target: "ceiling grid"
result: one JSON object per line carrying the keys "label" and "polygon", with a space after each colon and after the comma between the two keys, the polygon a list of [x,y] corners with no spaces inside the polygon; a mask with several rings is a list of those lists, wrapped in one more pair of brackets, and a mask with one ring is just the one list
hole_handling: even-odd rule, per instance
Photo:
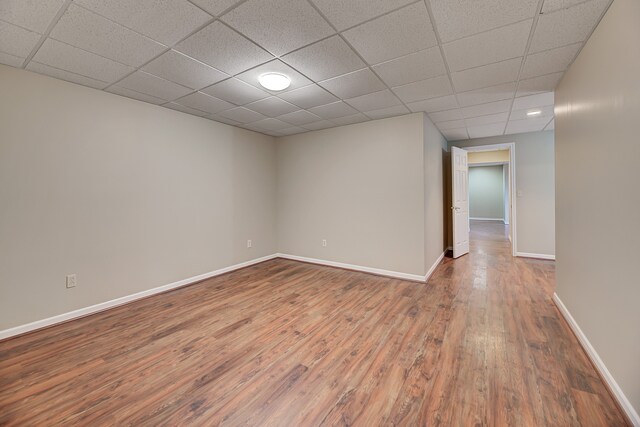
{"label": "ceiling grid", "polygon": [[[454,140],[553,129],[553,90],[608,8],[612,0],[362,0],[141,0],[7,0],[0,4],[0,62],[5,64],[270,135],[281,136],[423,111],[427,114],[448,140]],[[280,92],[268,91],[257,82],[260,74],[275,71],[291,77],[292,85]]]}

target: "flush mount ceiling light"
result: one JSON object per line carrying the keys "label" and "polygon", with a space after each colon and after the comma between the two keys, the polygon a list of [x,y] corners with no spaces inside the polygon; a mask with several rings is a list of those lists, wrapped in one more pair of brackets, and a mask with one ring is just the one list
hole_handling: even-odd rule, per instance
{"label": "flush mount ceiling light", "polygon": [[285,89],[289,87],[291,83],[291,79],[285,75],[278,73],[266,73],[259,76],[258,79],[260,84],[267,89],[273,91],[280,91]]}
{"label": "flush mount ceiling light", "polygon": [[527,112],[527,116],[536,116],[541,114],[541,110],[534,110]]}

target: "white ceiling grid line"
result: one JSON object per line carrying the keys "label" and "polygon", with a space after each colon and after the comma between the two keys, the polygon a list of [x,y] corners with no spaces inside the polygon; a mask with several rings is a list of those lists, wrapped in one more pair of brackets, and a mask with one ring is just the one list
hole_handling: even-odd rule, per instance
{"label": "white ceiling grid line", "polygon": [[[292,134],[421,111],[426,112],[448,140],[553,129],[553,90],[565,71],[569,67],[613,0],[484,0],[480,3],[463,0],[266,0],[174,0],[170,2],[158,0],[25,0],[0,3],[0,33],[7,34],[0,43],[0,63],[20,68],[217,121],[276,136]],[[281,92],[271,92],[258,85],[257,76],[268,71],[283,72],[293,79],[291,87]]]}

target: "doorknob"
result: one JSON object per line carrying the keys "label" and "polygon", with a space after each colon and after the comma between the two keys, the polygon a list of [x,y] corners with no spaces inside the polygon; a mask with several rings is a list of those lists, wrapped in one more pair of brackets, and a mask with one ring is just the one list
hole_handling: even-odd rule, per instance
{"label": "doorknob", "polygon": [[456,210],[457,211],[461,209],[458,207],[452,206],[451,208],[452,210]]}

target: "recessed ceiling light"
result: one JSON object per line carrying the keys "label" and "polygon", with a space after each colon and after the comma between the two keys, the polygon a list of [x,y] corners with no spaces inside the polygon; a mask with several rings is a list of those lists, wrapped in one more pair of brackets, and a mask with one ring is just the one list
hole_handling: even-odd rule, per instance
{"label": "recessed ceiling light", "polygon": [[260,75],[258,79],[260,84],[267,89],[273,91],[280,91],[285,89],[289,87],[291,82],[290,78],[282,74],[278,73],[266,73],[261,75]]}
{"label": "recessed ceiling light", "polygon": [[541,114],[541,110],[532,110],[534,111],[530,111],[526,113],[528,117],[529,116],[536,116],[540,114]]}

